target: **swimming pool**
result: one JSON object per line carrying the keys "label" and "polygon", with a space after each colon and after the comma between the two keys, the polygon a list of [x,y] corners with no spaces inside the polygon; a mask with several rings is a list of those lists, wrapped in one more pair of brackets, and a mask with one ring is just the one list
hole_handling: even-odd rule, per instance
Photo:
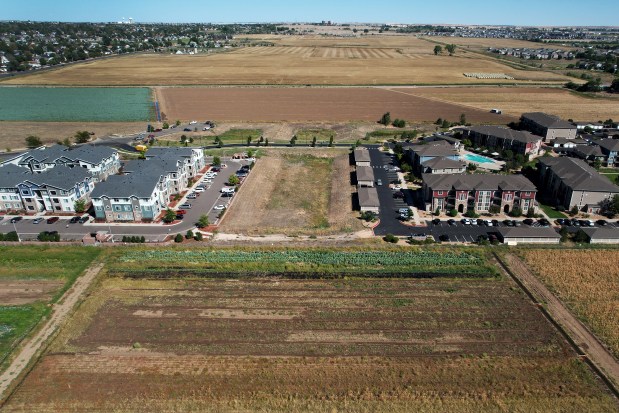
{"label": "swimming pool", "polygon": [[476,163],[496,163],[496,161],[490,158],[483,156],[475,154],[468,153],[463,156],[465,160]]}

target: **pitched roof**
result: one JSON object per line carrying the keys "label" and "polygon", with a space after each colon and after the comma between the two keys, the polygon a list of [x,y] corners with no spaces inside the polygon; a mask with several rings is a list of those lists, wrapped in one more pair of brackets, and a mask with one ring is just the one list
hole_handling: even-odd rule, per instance
{"label": "pitched roof", "polygon": [[40,186],[49,186],[61,189],[71,189],[77,184],[82,182],[86,179],[91,177],[90,173],[85,168],[78,167],[57,166],[41,173],[28,174],[23,181],[28,181]]}
{"label": "pitched roof", "polygon": [[63,156],[63,153],[67,150],[67,146],[57,144],[49,147],[42,147],[34,149],[23,154],[22,158],[20,163],[28,159],[32,159],[39,163],[44,162],[53,163],[57,159]]}
{"label": "pitched roof", "polygon": [[574,150],[575,153],[580,154],[585,157],[592,156],[598,156],[602,158],[603,154],[599,146],[583,145],[580,146],[577,146]]}
{"label": "pitched roof", "polygon": [[619,151],[619,139],[601,139],[599,140],[592,142],[609,151],[613,151],[614,152]]}
{"label": "pitched roof", "polygon": [[554,229],[549,227],[536,227],[523,226],[519,227],[499,227],[498,230],[503,238],[547,238],[560,239],[561,235]]}
{"label": "pitched roof", "polygon": [[368,150],[359,148],[354,150],[354,156],[355,162],[369,162],[370,160],[370,155]]}
{"label": "pitched roof", "polygon": [[356,168],[356,172],[357,180],[360,181],[373,181],[374,179],[374,172],[372,167],[368,166],[359,166]]}
{"label": "pitched roof", "polygon": [[615,227],[598,227],[594,228],[581,228],[592,240],[601,239],[615,239],[619,240],[619,229]]}
{"label": "pitched roof", "polygon": [[90,198],[99,198],[102,196],[106,196],[110,198],[128,198],[132,196],[140,198],[150,198],[154,191],[159,181],[159,175],[151,174],[132,174],[128,175],[115,175],[111,176],[104,182],[97,184]]}
{"label": "pitched roof", "polygon": [[528,143],[540,141],[544,138],[525,131],[519,131],[503,127],[488,125],[480,125],[467,128],[469,130],[476,133],[484,135],[493,136],[502,139],[515,141],[524,143]]}
{"label": "pitched roof", "polygon": [[358,190],[358,194],[359,202],[361,207],[379,207],[380,205],[378,194],[376,188],[372,188],[360,187]]}
{"label": "pitched roof", "polygon": [[549,157],[540,157],[539,163],[550,168],[555,175],[567,186],[573,190],[577,190],[593,192],[602,192],[619,193],[619,187],[613,184],[605,177],[599,174],[596,170],[580,159],[564,157],[557,158]]}
{"label": "pitched roof", "polygon": [[438,169],[460,169],[467,165],[463,162],[444,157],[435,157],[423,163],[424,166],[433,169],[433,170]]}
{"label": "pitched roof", "polygon": [[419,156],[453,156],[458,154],[457,150],[449,143],[443,140],[438,140],[440,141],[431,142],[427,144],[419,145],[410,145],[407,149],[414,152]]}
{"label": "pitched roof", "polygon": [[64,156],[72,160],[80,160],[87,163],[96,164],[100,163],[102,160],[113,156],[116,151],[112,148],[105,146],[83,145],[77,147],[71,148],[65,151]]}
{"label": "pitched roof", "polygon": [[553,129],[576,129],[576,126],[569,122],[561,119],[559,117],[541,112],[532,112],[528,113],[523,113],[521,118],[525,118],[543,127]]}
{"label": "pitched roof", "polygon": [[7,165],[0,167],[0,188],[13,188],[23,181],[29,176],[30,172],[28,169],[24,168],[11,164],[7,164]]}
{"label": "pitched roof", "polygon": [[422,174],[422,178],[425,184],[433,190],[449,190],[453,189],[458,190],[495,190],[499,189],[503,190],[526,191],[536,191],[537,189],[533,183],[523,176],[519,175],[470,174]]}

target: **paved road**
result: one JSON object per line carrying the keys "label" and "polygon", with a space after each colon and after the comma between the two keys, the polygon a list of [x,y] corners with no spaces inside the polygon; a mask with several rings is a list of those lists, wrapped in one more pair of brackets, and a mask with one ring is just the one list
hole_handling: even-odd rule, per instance
{"label": "paved road", "polygon": [[531,293],[538,301],[544,304],[548,312],[557,323],[562,326],[575,343],[580,347],[593,363],[615,383],[615,386],[619,384],[619,363],[599,340],[590,332],[586,326],[577,319],[549,289],[533,275],[529,269],[518,257],[513,254],[506,254],[505,259],[512,272],[518,279]]}
{"label": "paved road", "polygon": [[78,277],[74,284],[61,298],[53,307],[51,316],[43,326],[31,339],[26,342],[10,365],[0,377],[0,401],[9,395],[4,394],[11,385],[27,367],[31,360],[41,349],[48,339],[63,323],[66,318],[72,311],[76,303],[93,282],[97,275],[104,266],[100,263],[88,268],[83,276]]}

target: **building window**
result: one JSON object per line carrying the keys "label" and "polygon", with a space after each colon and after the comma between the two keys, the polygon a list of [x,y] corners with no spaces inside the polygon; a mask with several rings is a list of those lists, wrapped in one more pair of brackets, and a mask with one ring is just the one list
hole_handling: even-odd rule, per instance
{"label": "building window", "polygon": [[56,191],[49,191],[50,195],[56,195]]}
{"label": "building window", "polygon": [[443,191],[437,191],[437,194],[440,195],[438,196],[443,195]]}

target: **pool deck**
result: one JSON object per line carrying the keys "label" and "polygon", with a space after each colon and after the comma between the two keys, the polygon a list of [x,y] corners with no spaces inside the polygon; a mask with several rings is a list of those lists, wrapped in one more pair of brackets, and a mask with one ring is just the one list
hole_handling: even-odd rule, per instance
{"label": "pool deck", "polygon": [[[498,161],[486,156],[463,150],[460,157],[461,160],[468,164],[475,164],[479,168],[492,171],[501,171],[505,163],[504,161]],[[479,156],[483,156],[484,157],[492,160],[492,162],[483,162],[483,163],[471,161],[465,157],[467,154]]]}

